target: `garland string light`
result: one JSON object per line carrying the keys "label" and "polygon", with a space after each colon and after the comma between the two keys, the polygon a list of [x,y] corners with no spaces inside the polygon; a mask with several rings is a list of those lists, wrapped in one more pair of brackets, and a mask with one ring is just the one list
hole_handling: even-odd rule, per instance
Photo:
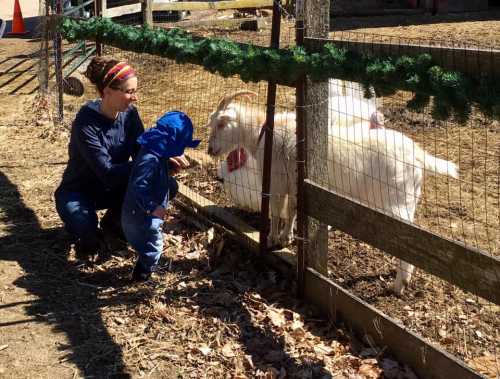
{"label": "garland string light", "polygon": [[385,96],[393,94],[399,90],[413,91],[414,97],[406,104],[410,109],[421,110],[432,101],[432,114],[434,118],[443,120],[454,116],[459,122],[466,122],[474,106],[489,117],[500,119],[500,83],[485,78],[480,79],[455,71],[446,70],[435,64],[429,54],[422,54],[417,56],[379,57],[355,52],[327,43],[318,51],[310,52],[301,47],[292,47],[288,49],[277,49],[241,44],[224,39],[194,37],[182,29],[154,29],[146,26],[138,27],[121,25],[105,18],[93,18],[86,20],[63,18],[58,29],[69,42],[81,40],[98,40],[102,43],[126,50],[156,55],[173,59],[178,63],[189,63],[203,66],[207,70],[225,77],[237,75],[245,82],[257,82],[263,80],[274,80],[282,84],[292,85],[303,75],[308,75],[314,82],[334,78],[362,83],[365,89],[365,96],[370,97],[369,87],[374,87],[376,95]]}

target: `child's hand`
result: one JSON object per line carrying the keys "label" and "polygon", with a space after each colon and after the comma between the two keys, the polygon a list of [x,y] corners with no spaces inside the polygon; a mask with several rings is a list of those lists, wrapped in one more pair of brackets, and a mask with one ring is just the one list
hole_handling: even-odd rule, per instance
{"label": "child's hand", "polygon": [[160,206],[158,206],[151,214],[152,216],[157,218],[164,219],[164,218],[166,214],[166,209]]}
{"label": "child's hand", "polygon": [[171,173],[176,173],[182,169],[188,168],[190,166],[189,161],[184,157],[186,156],[182,155],[177,157],[172,157],[169,159],[170,169]]}

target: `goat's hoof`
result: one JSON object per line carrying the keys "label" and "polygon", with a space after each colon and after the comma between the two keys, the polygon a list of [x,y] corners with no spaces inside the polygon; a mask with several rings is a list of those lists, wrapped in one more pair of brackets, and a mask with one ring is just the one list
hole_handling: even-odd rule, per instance
{"label": "goat's hoof", "polygon": [[403,283],[396,283],[398,284],[394,284],[391,289],[395,296],[401,297],[402,296],[404,292],[405,286]]}
{"label": "goat's hoof", "polygon": [[272,238],[270,235],[267,240],[267,247],[270,249],[275,249],[280,247],[281,245],[281,244],[279,240],[280,239]]}
{"label": "goat's hoof", "polygon": [[293,242],[293,237],[286,237],[281,239],[280,238],[280,243],[282,247],[290,246]]}

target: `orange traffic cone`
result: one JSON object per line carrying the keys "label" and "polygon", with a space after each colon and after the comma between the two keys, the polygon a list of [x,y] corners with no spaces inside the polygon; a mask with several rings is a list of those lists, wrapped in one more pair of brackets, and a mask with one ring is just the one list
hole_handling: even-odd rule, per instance
{"label": "orange traffic cone", "polygon": [[19,0],[15,0],[14,7],[14,11],[12,23],[12,29],[10,33],[7,34],[9,35],[23,35],[27,34],[25,27],[23,18],[20,5]]}

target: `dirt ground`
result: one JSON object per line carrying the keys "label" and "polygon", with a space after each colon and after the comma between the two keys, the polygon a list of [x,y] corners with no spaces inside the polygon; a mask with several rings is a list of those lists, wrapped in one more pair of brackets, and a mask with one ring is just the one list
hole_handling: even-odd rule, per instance
{"label": "dirt ground", "polygon": [[[378,378],[384,372],[391,377],[416,378],[411,369],[396,362],[318,317],[314,311],[291,296],[294,290],[294,281],[255,261],[248,252],[208,227],[172,208],[169,214],[164,232],[166,247],[160,270],[149,284],[132,286],[128,282],[135,254],[117,240],[107,240],[112,254],[87,264],[76,261],[70,240],[65,233],[54,209],[53,192],[59,182],[67,156],[68,132],[63,127],[55,128],[50,121],[50,105],[30,95],[10,94],[5,86],[0,95],[2,106],[0,110],[0,378],[333,378]],[[19,54],[11,39],[8,44],[0,43],[1,54]],[[68,101],[67,112],[74,108]]]}
{"label": "dirt ground", "polygon": [[[247,252],[219,235],[213,240],[210,228],[195,228],[187,216],[172,208],[165,236],[167,248],[160,273],[151,285],[131,286],[126,284],[133,262],[133,252],[111,241],[115,255],[106,261],[86,266],[75,260],[71,246],[54,211],[52,193],[59,180],[66,158],[67,130],[51,128],[44,111],[47,106],[33,98],[25,86],[9,95],[32,71],[19,63],[34,44],[26,40],[0,40],[0,96],[2,103],[0,110],[0,378],[105,377],[264,378],[367,378],[388,377],[413,378],[411,371],[388,357],[378,355],[345,332],[317,318],[313,311],[289,297],[294,284],[269,268],[258,265]],[[330,276],[415,331],[460,357],[490,378],[498,377],[499,308],[466,293],[420,272],[403,298],[396,298],[386,291],[394,276],[394,261],[375,249],[334,232],[329,239],[335,254],[330,257]],[[487,248],[490,253],[498,252],[498,188],[485,185],[498,182],[499,125],[480,118],[478,127],[455,128],[452,123],[435,125],[424,117],[416,121],[415,116],[402,112],[403,102],[388,99],[384,104],[385,115],[421,143],[431,138],[430,151],[439,154],[464,142],[471,154],[457,150],[465,178],[451,198],[443,202],[439,194],[449,192],[447,182],[430,180],[417,222]],[[241,88],[244,83],[190,70],[177,71],[164,60],[149,57],[148,63],[138,68],[142,80],[139,106],[146,126],[167,109],[177,108],[190,113],[202,137],[207,135],[201,128],[220,94]],[[392,18],[389,27],[376,18],[370,18],[370,27],[361,29],[358,19],[338,20],[334,29],[416,38],[435,37],[437,29],[443,40],[459,40],[488,47],[500,47],[500,17],[484,14],[464,23],[455,16],[445,17],[439,24],[415,25],[423,20]],[[217,182],[213,181],[214,166],[204,165],[202,170],[194,168],[195,180],[184,177],[194,188],[223,205],[228,204]],[[84,99],[67,97],[65,104],[66,117],[70,120]],[[278,92],[280,104],[288,104],[294,95],[283,89]],[[489,208],[490,218],[467,212],[476,206]],[[244,86],[265,94],[263,83]],[[459,222],[454,228],[448,210],[453,209]],[[483,168],[489,158],[493,164],[491,172]],[[240,214],[255,225],[255,216]],[[144,58],[127,55],[135,64]],[[87,89],[86,99],[95,95]]]}

